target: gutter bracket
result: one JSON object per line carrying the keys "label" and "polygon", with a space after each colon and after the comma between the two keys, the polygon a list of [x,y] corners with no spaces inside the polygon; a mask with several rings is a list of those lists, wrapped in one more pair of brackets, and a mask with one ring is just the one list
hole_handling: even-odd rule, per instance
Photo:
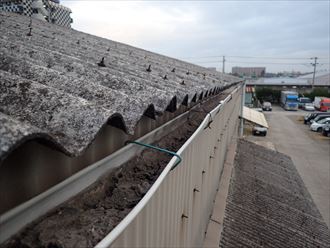
{"label": "gutter bracket", "polygon": [[212,115],[209,111],[208,115],[211,117],[209,117],[209,121],[207,125],[206,126],[205,128],[204,126],[204,130],[208,128],[211,129],[211,126],[210,126],[213,121],[212,116]]}

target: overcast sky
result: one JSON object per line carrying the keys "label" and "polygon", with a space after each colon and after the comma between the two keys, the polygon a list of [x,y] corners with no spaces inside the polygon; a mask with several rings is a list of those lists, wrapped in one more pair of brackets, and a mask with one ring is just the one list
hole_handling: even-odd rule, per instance
{"label": "overcast sky", "polygon": [[[319,70],[329,69],[329,56],[330,50],[329,39],[330,27],[329,12],[330,4],[329,0],[319,1],[129,1],[63,0],[62,4],[72,9],[73,28],[85,32],[125,43],[158,53],[193,62],[205,66],[222,67],[222,58],[217,56],[226,55],[226,72],[230,71],[232,66],[266,66],[266,71],[270,72],[299,70],[304,72],[312,70],[310,57],[320,57]],[[248,57],[267,57],[265,58],[246,58]]]}

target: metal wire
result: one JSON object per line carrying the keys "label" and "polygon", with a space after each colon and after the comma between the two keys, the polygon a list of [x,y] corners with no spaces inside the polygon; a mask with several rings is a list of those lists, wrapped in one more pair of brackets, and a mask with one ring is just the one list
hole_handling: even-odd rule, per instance
{"label": "metal wire", "polygon": [[177,166],[182,160],[181,156],[176,153],[163,148],[158,147],[148,144],[143,143],[136,141],[127,141],[126,144],[130,143],[135,144],[149,148],[162,152],[169,154],[173,156],[177,157],[177,162],[175,163],[171,169],[172,170],[176,168]]}

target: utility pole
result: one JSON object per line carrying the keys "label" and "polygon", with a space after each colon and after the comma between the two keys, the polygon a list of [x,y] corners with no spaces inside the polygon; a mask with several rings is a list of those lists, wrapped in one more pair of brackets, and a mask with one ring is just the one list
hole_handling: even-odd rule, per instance
{"label": "utility pole", "polygon": [[225,56],[223,56],[222,67],[222,73],[225,73],[225,60],[226,62]]}
{"label": "utility pole", "polygon": [[318,65],[317,60],[319,58],[315,57],[310,59],[314,59],[314,63],[311,63],[311,64],[314,68],[313,74],[312,85],[312,90],[314,87],[315,79],[316,67],[317,63]]}
{"label": "utility pole", "polygon": [[243,111],[245,103],[245,96],[246,86],[246,82],[244,79],[242,87],[242,92],[241,107],[241,111],[240,115],[241,115],[240,125],[239,136],[242,137],[243,137],[244,131],[244,126]]}

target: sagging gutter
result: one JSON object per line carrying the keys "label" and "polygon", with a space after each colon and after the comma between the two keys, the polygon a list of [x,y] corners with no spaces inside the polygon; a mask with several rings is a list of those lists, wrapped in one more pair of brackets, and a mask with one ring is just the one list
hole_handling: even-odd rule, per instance
{"label": "sagging gutter", "polygon": [[[163,171],[151,187],[146,194],[139,202],[120,223],[101,241],[94,247],[101,248],[110,247],[111,245],[128,226],[133,222],[136,217],[142,210],[147,204],[151,198],[155,193],[169,173],[171,173],[171,170],[177,161],[177,157],[173,157],[166,166]],[[219,112],[224,105],[232,99],[232,95],[239,89],[237,88],[229,94],[223,101],[208,114],[200,125],[191,136],[184,144],[177,153],[180,156],[183,152],[195,138],[196,135],[208,126],[208,124]]]}
{"label": "sagging gutter", "polygon": [[[120,166],[141,152],[145,148],[130,144],[129,144],[111,155],[80,171],[69,178],[37,196],[0,216],[0,243],[2,243],[29,223],[48,212],[50,210],[66,201],[97,181],[102,176],[106,173]],[[171,132],[186,121],[190,111],[198,107],[200,105],[198,104],[192,108],[171,121],[156,129],[138,140],[137,141],[149,144]],[[212,114],[207,116],[199,128],[209,121],[209,118],[212,118]],[[212,111],[213,114],[218,111],[222,105],[220,105]],[[230,99],[231,95],[229,95],[223,103],[223,104]],[[173,165],[175,158],[170,161]]]}

